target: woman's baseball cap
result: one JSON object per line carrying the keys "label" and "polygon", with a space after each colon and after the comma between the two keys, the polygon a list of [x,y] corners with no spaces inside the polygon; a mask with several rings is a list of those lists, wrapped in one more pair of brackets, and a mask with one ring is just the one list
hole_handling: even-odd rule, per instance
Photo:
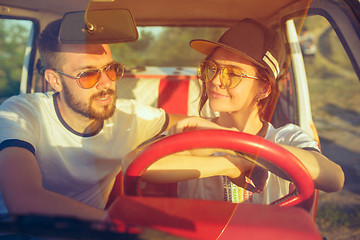
{"label": "woman's baseball cap", "polygon": [[270,28],[252,19],[246,18],[230,28],[223,34],[217,42],[200,39],[195,39],[190,42],[191,47],[202,54],[209,55],[213,52],[215,48],[219,47],[235,53],[247,59],[257,65],[269,71],[273,76],[275,80],[284,68],[286,53],[285,46],[277,32]]}

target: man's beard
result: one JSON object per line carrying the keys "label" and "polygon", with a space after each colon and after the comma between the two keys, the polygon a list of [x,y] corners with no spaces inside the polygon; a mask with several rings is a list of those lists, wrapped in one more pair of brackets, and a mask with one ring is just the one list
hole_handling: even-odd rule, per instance
{"label": "man's beard", "polygon": [[[88,104],[80,102],[80,101],[76,99],[73,93],[71,93],[67,86],[63,83],[63,89],[65,100],[65,101],[70,108],[75,112],[81,115],[90,119],[99,120],[105,120],[109,118],[113,115],[115,111],[115,107],[116,93],[114,90],[110,89],[104,90],[93,95],[89,98],[89,100]],[[109,95],[113,98],[112,102],[108,105],[101,107],[97,110],[93,107],[93,103],[96,98],[106,97],[104,96]]]}

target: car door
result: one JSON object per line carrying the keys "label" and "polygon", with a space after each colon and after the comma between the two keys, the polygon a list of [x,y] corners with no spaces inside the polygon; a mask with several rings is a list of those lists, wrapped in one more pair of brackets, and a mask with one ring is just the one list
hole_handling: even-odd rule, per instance
{"label": "car door", "polygon": [[[360,143],[360,133],[359,129],[360,119],[360,87],[359,83],[360,75],[360,38],[359,1],[342,1],[334,0],[324,1],[312,0],[305,22],[298,25],[298,31],[302,27],[299,37],[299,44],[296,49],[300,58],[303,58],[305,75],[300,73],[297,77],[306,78],[310,100],[311,115],[318,134],[323,154],[340,165],[343,169],[346,178],[343,190],[338,193],[326,194],[320,191],[316,222],[323,236],[329,239],[348,239],[360,235],[356,234],[360,227],[360,223],[355,216],[359,215],[359,197],[360,189],[358,183],[360,174],[360,151],[358,147]],[[301,66],[295,64],[293,59],[292,67],[294,71]]]}

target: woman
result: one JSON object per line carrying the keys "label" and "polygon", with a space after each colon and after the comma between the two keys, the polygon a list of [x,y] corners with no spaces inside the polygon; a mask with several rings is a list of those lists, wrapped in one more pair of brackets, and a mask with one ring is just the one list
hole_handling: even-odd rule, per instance
{"label": "woman", "polygon": [[[244,19],[224,33],[217,43],[205,40],[192,40],[190,46],[207,57],[200,63],[198,71],[199,78],[202,82],[202,94],[200,102],[200,110],[208,100],[211,109],[219,113],[219,117],[208,121],[198,117],[188,118],[177,123],[171,134],[198,129],[223,129],[243,132],[259,136],[276,143],[280,144],[301,160],[314,180],[315,187],[326,192],[340,191],[343,185],[344,177],[341,167],[329,160],[320,153],[317,142],[305,133],[298,127],[292,124],[276,129],[269,123],[278,95],[277,82],[286,71],[285,61],[286,55],[285,46],[276,32],[251,19]],[[173,181],[181,181],[178,185],[178,193],[180,197],[243,202],[269,203],[280,198],[289,192],[289,182],[272,173],[256,168],[242,157],[222,154],[213,154],[215,150],[191,150],[186,152],[165,157],[150,167],[144,177],[146,181],[164,182]],[[189,171],[174,171],[180,169]]]}

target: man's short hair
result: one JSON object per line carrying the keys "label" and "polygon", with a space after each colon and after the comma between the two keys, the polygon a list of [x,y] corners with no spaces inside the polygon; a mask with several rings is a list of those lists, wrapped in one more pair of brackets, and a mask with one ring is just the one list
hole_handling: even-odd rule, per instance
{"label": "man's short hair", "polygon": [[45,69],[58,68],[60,64],[60,60],[58,54],[61,50],[61,46],[58,40],[59,38],[59,33],[62,19],[58,19],[54,21],[50,23],[49,23],[39,36],[37,40],[37,47],[38,47],[42,64]]}

